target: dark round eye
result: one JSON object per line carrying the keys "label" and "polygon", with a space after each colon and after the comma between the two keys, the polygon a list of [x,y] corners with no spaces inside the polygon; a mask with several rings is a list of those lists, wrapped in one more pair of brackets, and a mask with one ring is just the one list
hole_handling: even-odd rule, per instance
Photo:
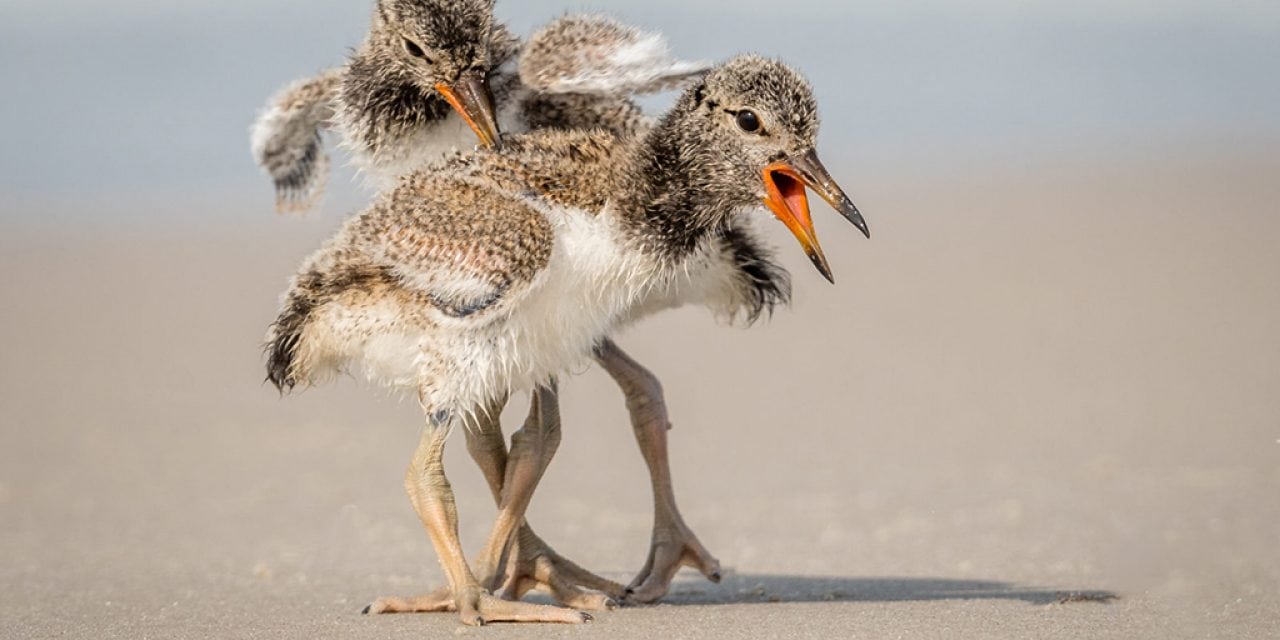
{"label": "dark round eye", "polygon": [[757,115],[752,110],[741,110],[736,115],[736,121],[739,127],[744,131],[750,133],[754,133],[759,131],[761,127],[761,123]]}
{"label": "dark round eye", "polygon": [[421,47],[409,39],[404,39],[404,48],[412,57],[425,59],[426,55]]}

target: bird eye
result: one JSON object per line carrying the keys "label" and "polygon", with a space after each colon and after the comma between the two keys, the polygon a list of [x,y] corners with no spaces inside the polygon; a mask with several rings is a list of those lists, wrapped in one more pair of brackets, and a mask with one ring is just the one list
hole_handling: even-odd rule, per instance
{"label": "bird eye", "polygon": [[414,42],[406,38],[403,43],[407,53],[415,58],[426,59],[426,55],[423,49]]}
{"label": "bird eye", "polygon": [[752,110],[741,110],[736,115],[736,121],[739,127],[744,131],[750,133],[757,133],[761,128],[761,123],[757,115]]}

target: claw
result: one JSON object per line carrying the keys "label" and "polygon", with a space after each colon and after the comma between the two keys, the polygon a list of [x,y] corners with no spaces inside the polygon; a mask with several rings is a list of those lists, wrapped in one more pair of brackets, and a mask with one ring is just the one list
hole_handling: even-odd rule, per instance
{"label": "claw", "polygon": [[659,527],[655,534],[649,557],[641,571],[628,587],[627,604],[644,604],[656,602],[668,593],[672,582],[679,569],[686,566],[696,569],[712,582],[719,582],[722,576],[719,562],[708,552],[683,522],[678,520],[673,524]]}

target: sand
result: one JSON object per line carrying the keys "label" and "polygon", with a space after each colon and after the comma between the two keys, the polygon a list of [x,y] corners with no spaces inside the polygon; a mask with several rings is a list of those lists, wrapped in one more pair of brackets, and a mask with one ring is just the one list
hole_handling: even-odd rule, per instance
{"label": "sand", "polygon": [[[443,577],[399,484],[420,424],[415,407],[350,380],[285,400],[264,384],[258,344],[291,268],[339,222],[339,211],[304,220],[271,217],[263,193],[147,200],[144,206],[106,197],[101,220],[61,225],[56,206],[8,219],[0,248],[0,636],[8,638],[357,638],[487,637],[736,638],[1274,638],[1280,635],[1280,203],[1280,159],[1243,151],[1050,162],[965,173],[878,174],[871,165],[842,168],[876,235],[867,243],[826,209],[815,214],[839,284],[825,285],[781,229],[770,229],[796,278],[796,305],[752,330],[725,329],[696,309],[669,314],[621,336],[622,344],[663,377],[673,417],[672,452],[677,490],[686,518],[729,572],[721,586],[685,573],[665,605],[603,613],[588,627],[460,627],[453,615],[369,617],[358,612],[376,596],[426,591]],[[623,581],[644,561],[651,515],[647,481],[615,388],[589,367],[563,382],[564,444],[532,505],[530,521],[559,551]],[[456,437],[447,461],[461,503],[463,542],[477,549],[494,514],[485,489]]]}

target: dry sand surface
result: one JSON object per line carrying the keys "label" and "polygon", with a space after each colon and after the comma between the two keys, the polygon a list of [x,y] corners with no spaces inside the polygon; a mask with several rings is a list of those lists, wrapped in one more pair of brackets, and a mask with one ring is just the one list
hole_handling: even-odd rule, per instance
{"label": "dry sand surface", "polygon": [[[88,228],[14,221],[0,241],[0,635],[9,638],[389,638],[470,637],[755,638],[1277,638],[1280,629],[1280,158],[1241,152],[1047,163],[965,175],[889,176],[855,168],[839,172],[866,212],[876,237],[867,243],[825,209],[815,211],[839,284],[825,285],[777,224],[769,227],[796,279],[795,307],[752,330],[725,329],[695,310],[674,313],[631,331],[620,341],[665,380],[673,416],[672,453],[678,494],[687,519],[730,572],[718,587],[684,574],[665,605],[603,613],[589,626],[460,628],[453,615],[370,617],[358,613],[374,597],[428,591],[444,578],[400,487],[419,430],[416,408],[350,381],[282,400],[265,384],[258,346],[288,273],[340,220],[334,211],[308,220],[270,217],[265,193],[138,204],[104,197],[102,217]],[[617,392],[599,371],[587,369],[563,382],[565,441],[531,508],[530,521],[559,551],[623,581],[643,563],[651,517],[648,484]],[[464,542],[477,549],[494,514],[487,493],[456,436],[447,460],[460,501]],[[56,220],[56,207],[22,216]]]}

